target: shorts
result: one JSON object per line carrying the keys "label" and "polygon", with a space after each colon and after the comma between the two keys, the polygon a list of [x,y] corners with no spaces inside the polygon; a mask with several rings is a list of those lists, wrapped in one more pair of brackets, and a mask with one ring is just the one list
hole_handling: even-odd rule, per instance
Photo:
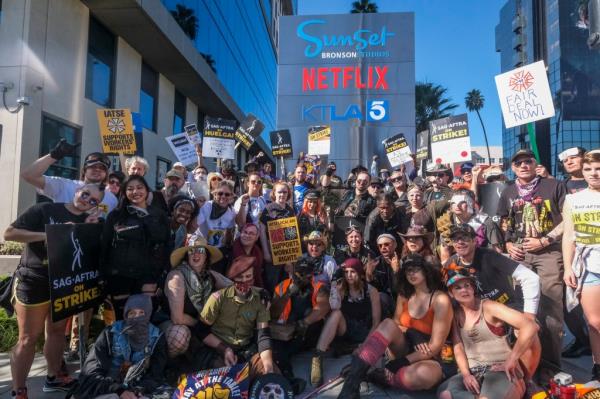
{"label": "shorts", "polygon": [[586,271],[584,277],[583,283],[581,283],[585,286],[595,286],[600,285],[600,273],[595,273],[590,271]]}
{"label": "shorts", "polygon": [[[490,398],[522,398],[525,392],[525,384],[520,379],[513,382],[509,381],[504,371],[487,371],[480,382],[480,396]],[[457,374],[442,383],[439,387],[437,393],[439,398],[440,393],[444,391],[449,391],[453,399],[473,399],[474,394],[468,391],[464,385],[462,374]]]}
{"label": "shorts", "polygon": [[49,277],[47,268],[33,268],[21,266],[15,270],[11,300],[25,306],[31,306],[48,305],[50,302],[50,288]]}

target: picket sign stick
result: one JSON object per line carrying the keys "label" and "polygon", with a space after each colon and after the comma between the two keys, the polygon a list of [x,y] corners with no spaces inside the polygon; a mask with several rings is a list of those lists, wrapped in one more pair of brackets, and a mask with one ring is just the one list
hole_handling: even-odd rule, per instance
{"label": "picket sign stick", "polygon": [[286,180],[286,172],[284,158],[285,157],[281,156],[280,159],[282,175],[282,180]]}
{"label": "picket sign stick", "polygon": [[537,144],[535,132],[535,126],[533,122],[531,122],[526,124],[531,147],[533,153],[534,153],[537,163],[540,164],[540,158],[538,149]]}
{"label": "picket sign stick", "polygon": [[237,150],[240,145],[240,142],[237,142],[234,147],[234,151]]}
{"label": "picket sign stick", "polygon": [[85,361],[86,355],[86,342],[87,338],[85,334],[85,324],[84,317],[85,311],[78,313],[78,324],[77,329],[78,327],[79,341],[79,355],[80,359],[79,361],[80,365],[80,369],[82,369]]}

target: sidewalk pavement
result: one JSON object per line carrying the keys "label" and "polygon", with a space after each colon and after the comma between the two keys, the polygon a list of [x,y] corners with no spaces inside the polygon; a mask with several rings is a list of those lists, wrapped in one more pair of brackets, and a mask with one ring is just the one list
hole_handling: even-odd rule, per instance
{"label": "sidewalk pavement", "polygon": [[[64,399],[64,393],[43,393],[42,389],[45,377],[45,361],[42,354],[36,354],[33,366],[29,375],[28,383],[29,397],[33,399]],[[406,394],[395,390],[383,390],[372,384],[362,383],[361,396],[376,399],[390,398],[399,399],[435,399],[435,391]],[[586,382],[590,379],[592,363],[591,355],[574,359],[563,359],[563,370],[573,376],[575,382]],[[8,353],[0,353],[0,399],[10,398],[11,378]],[[327,381],[335,377],[345,365],[349,363],[349,355],[335,359],[330,357],[324,358],[324,380]],[[306,380],[310,381],[310,368],[311,354],[303,353],[294,358],[295,375]],[[336,387],[325,392],[317,397],[321,398],[336,398],[341,389],[341,384]],[[78,363],[69,364],[69,369],[74,373],[78,371]],[[309,393],[312,389],[309,384],[304,394]],[[572,337],[566,336],[564,341],[568,342]]]}

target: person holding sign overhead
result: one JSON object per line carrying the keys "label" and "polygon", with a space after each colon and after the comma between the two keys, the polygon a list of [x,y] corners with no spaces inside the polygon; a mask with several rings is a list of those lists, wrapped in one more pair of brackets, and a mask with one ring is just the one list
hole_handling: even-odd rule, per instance
{"label": "person holding sign overhead", "polygon": [[35,345],[39,337],[45,332],[46,338],[44,348],[48,371],[43,390],[47,392],[66,391],[71,387],[74,381],[71,377],[61,372],[62,356],[65,344],[64,335],[67,319],[54,323],[50,319],[50,290],[45,224],[72,223],[96,223],[98,219],[97,214],[88,212],[99,206],[105,193],[102,186],[94,184],[84,184],[76,190],[72,198],[67,203],[39,203],[26,210],[4,233],[4,239],[26,243],[19,265],[13,276],[12,295],[11,301],[16,312],[19,336],[11,357],[11,371],[13,383],[13,396],[22,399],[27,398],[26,379],[34,359]]}

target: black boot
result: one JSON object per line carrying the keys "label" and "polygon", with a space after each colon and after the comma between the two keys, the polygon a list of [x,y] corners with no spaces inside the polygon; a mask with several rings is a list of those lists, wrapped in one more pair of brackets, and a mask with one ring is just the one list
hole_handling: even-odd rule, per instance
{"label": "black boot", "polygon": [[599,381],[600,383],[600,364],[594,364],[592,370],[592,380]]}
{"label": "black boot", "polygon": [[357,356],[353,354],[348,373],[345,378],[343,387],[337,399],[360,399],[360,385],[364,378],[369,368],[369,365]]}

